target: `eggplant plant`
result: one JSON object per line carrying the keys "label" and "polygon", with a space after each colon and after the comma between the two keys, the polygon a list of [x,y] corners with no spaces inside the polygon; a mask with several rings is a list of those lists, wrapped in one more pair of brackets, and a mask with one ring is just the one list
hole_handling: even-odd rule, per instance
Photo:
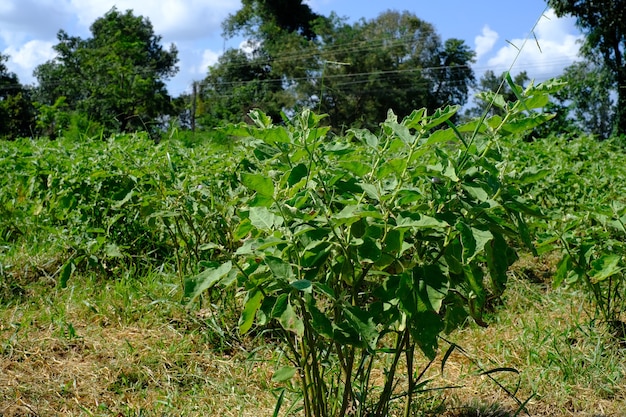
{"label": "eggplant plant", "polygon": [[269,117],[256,110],[249,114],[255,125],[229,125],[223,133],[239,137],[246,155],[239,165],[239,180],[250,193],[239,197],[238,224],[234,234],[240,245],[229,260],[216,264],[186,280],[185,293],[191,302],[209,288],[236,286],[244,300],[238,327],[243,334],[256,327],[272,328],[280,337],[289,364],[275,372],[275,381],[297,381],[305,416],[387,416],[392,407],[409,415],[418,392],[424,388],[423,367],[418,366],[419,353],[432,362],[438,351],[438,337],[470,319],[484,326],[484,308],[505,291],[508,268],[516,258],[515,244],[533,245],[525,217],[541,213],[506,182],[499,144],[501,137],[520,135],[552,117],[534,110],[543,107],[559,82],[548,82],[522,90],[515,85],[520,100],[510,104],[492,97],[506,111],[504,116],[483,117],[457,126],[451,121],[459,108],[446,107],[429,114],[423,108],[400,120],[390,111],[378,134],[365,130],[352,130],[342,137],[331,136],[321,117],[306,109],[284,126],[274,125]]}

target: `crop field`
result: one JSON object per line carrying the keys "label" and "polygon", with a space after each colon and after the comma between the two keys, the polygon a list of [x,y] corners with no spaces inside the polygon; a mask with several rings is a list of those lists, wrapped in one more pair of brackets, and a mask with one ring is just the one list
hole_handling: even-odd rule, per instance
{"label": "crop field", "polygon": [[501,113],[468,121],[459,120],[456,107],[416,111],[401,120],[391,112],[376,132],[357,128],[335,135],[322,116],[306,110],[277,125],[261,112],[250,112],[251,124],[230,124],[216,131],[193,137],[175,132],[157,144],[141,133],[73,140],[22,140],[0,143],[0,416],[455,416],[626,416],[626,325],[624,293],[624,253],[626,238],[626,154],[622,141],[551,135],[550,116],[540,112],[560,83],[551,81],[521,90],[510,82],[519,100],[510,104],[494,100]]}

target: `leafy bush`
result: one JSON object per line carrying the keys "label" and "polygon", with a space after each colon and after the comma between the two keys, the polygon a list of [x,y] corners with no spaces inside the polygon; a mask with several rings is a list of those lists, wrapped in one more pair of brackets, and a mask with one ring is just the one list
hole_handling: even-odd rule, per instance
{"label": "leafy bush", "polygon": [[[516,136],[551,118],[531,109],[546,106],[548,94],[561,86],[550,82],[516,91],[521,100],[515,103],[496,102],[504,108],[504,116],[492,116],[456,126],[449,121],[458,109],[450,106],[428,115],[424,108],[399,121],[391,111],[378,136],[366,130],[352,130],[344,137],[328,137],[329,127],[320,127],[321,117],[304,110],[288,126],[273,126],[269,117],[257,111],[250,114],[256,126],[230,125],[224,132],[244,138],[246,150],[238,179],[253,195],[241,194],[238,215],[241,219],[233,236],[242,243],[229,261],[219,262],[187,280],[185,294],[193,300],[209,288],[235,286],[246,296],[239,326],[244,334],[256,325],[274,325],[279,333],[291,365],[278,370],[274,379],[285,382],[297,373],[306,416],[386,415],[395,400],[404,399],[404,415],[409,415],[414,396],[424,385],[413,357],[418,349],[432,360],[436,355],[439,333],[451,330],[470,317],[484,326],[483,311],[491,299],[499,297],[506,287],[507,269],[517,257],[511,242],[521,241],[532,245],[524,214],[539,214],[538,208],[527,202],[505,178],[499,143],[504,136]],[[382,387],[371,377],[374,367],[384,370]]]}

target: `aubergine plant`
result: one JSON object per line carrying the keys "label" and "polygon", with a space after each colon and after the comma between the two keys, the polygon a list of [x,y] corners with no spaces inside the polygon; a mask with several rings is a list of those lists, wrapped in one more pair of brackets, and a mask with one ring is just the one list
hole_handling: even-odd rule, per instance
{"label": "aubergine plant", "polygon": [[[419,351],[432,360],[437,354],[439,334],[450,331],[470,318],[484,326],[483,311],[491,299],[499,297],[506,287],[507,269],[516,258],[514,243],[531,241],[525,219],[528,214],[538,214],[538,209],[526,202],[504,178],[498,142],[504,136],[518,135],[552,117],[532,109],[544,107],[559,82],[548,82],[522,90],[513,84],[520,100],[509,104],[494,94],[493,101],[504,108],[504,115],[479,119],[457,126],[449,121],[459,108],[445,107],[429,114],[422,108],[400,121],[391,111],[377,135],[367,130],[353,130],[343,137],[329,137],[329,127],[320,125],[323,118],[306,109],[285,126],[274,126],[268,116],[256,111],[249,114],[255,125],[231,125],[225,128],[227,134],[240,137],[248,152],[240,165],[240,182],[252,193],[240,196],[236,233],[240,246],[228,261],[214,265],[186,281],[185,294],[191,301],[213,286],[237,286],[244,299],[239,328],[244,334],[257,325],[280,333],[289,365],[276,371],[275,381],[298,380],[305,416],[383,416],[400,406],[409,416],[415,396],[425,384],[415,358]],[[376,383],[372,370],[382,370],[383,382]]]}

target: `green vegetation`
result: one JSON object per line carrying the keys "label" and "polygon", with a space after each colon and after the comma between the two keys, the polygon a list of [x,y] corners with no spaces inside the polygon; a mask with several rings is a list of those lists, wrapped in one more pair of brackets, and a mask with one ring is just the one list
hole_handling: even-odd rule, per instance
{"label": "green vegetation", "polygon": [[[177,100],[178,124],[162,81],[175,72],[176,50],[164,51],[148,20],[112,10],[92,25],[92,38],[85,40],[59,32],[58,58],[38,68],[39,87],[26,89],[0,65],[0,117],[3,121],[0,155],[0,416],[37,415],[141,416],[186,415],[343,417],[348,416],[565,416],[574,413],[619,415],[626,406],[625,307],[626,193],[623,138],[610,135],[620,129],[620,103],[612,106],[610,65],[579,63],[566,70],[566,79],[534,84],[525,75],[486,73],[481,79],[477,108],[458,114],[474,81],[471,52],[460,40],[441,41],[431,25],[408,13],[387,12],[373,20],[348,25],[339,18],[319,16],[302,2],[249,0],[223,24],[226,34],[246,33],[252,52],[228,50],[199,86],[191,101]],[[340,80],[362,73],[373,75],[357,90]],[[40,138],[23,138],[26,127]],[[306,64],[285,57],[298,54]],[[410,83],[415,95],[401,90]],[[79,77],[87,69],[94,77]]]}
{"label": "green vegetation", "polygon": [[[477,374],[490,379],[490,385],[471,383],[498,393],[498,401],[484,404],[511,413],[584,409],[582,404],[566,400],[575,392],[594,392],[592,404],[619,407],[624,370],[618,358],[623,332],[623,206],[616,202],[623,191],[619,178],[623,173],[620,146],[586,137],[566,141],[552,137],[523,143],[526,133],[552,117],[537,111],[549,103],[549,95],[563,86],[558,81],[522,88],[506,76],[509,88],[519,100],[507,103],[501,95],[484,93],[500,113],[461,124],[451,123],[457,108],[416,111],[401,121],[391,112],[378,134],[357,128],[337,137],[308,109],[279,127],[260,111],[249,114],[255,124],[228,124],[211,138],[190,140],[176,134],[156,145],[146,134],[56,140],[3,142],[2,152],[2,257],[3,355],[12,363],[31,349],[69,352],[75,361],[89,360],[93,368],[74,371],[90,382],[98,365],[116,367],[105,375],[102,399],[84,389],[84,382],[46,370],[58,396],[75,402],[54,400],[29,380],[24,367],[11,374],[35,392],[26,400],[14,383],[8,383],[3,407],[16,413],[44,399],[48,411],[61,407],[96,414],[216,413],[258,412],[256,402],[277,415],[299,412],[307,416],[420,415],[431,410],[454,412],[488,397],[486,393],[473,397],[450,388]],[[229,386],[241,393],[242,400],[220,406],[206,399],[186,402]],[[199,352],[241,363],[237,372],[212,374],[212,359],[200,359]],[[475,344],[464,336],[503,332],[484,346],[491,354],[470,353]],[[537,298],[560,306],[554,311],[527,311]],[[262,376],[249,388],[233,388],[252,371]],[[545,264],[546,275],[534,272],[539,266],[515,262],[519,255]],[[575,315],[566,317],[571,289],[578,289]],[[526,343],[511,347],[516,323],[533,323],[518,329]],[[552,397],[545,386],[559,374],[560,396]],[[99,342],[111,327],[111,352]],[[147,347],[127,332],[147,333]],[[538,279],[556,288],[549,291],[529,281]],[[120,349],[137,359],[121,360]]]}

